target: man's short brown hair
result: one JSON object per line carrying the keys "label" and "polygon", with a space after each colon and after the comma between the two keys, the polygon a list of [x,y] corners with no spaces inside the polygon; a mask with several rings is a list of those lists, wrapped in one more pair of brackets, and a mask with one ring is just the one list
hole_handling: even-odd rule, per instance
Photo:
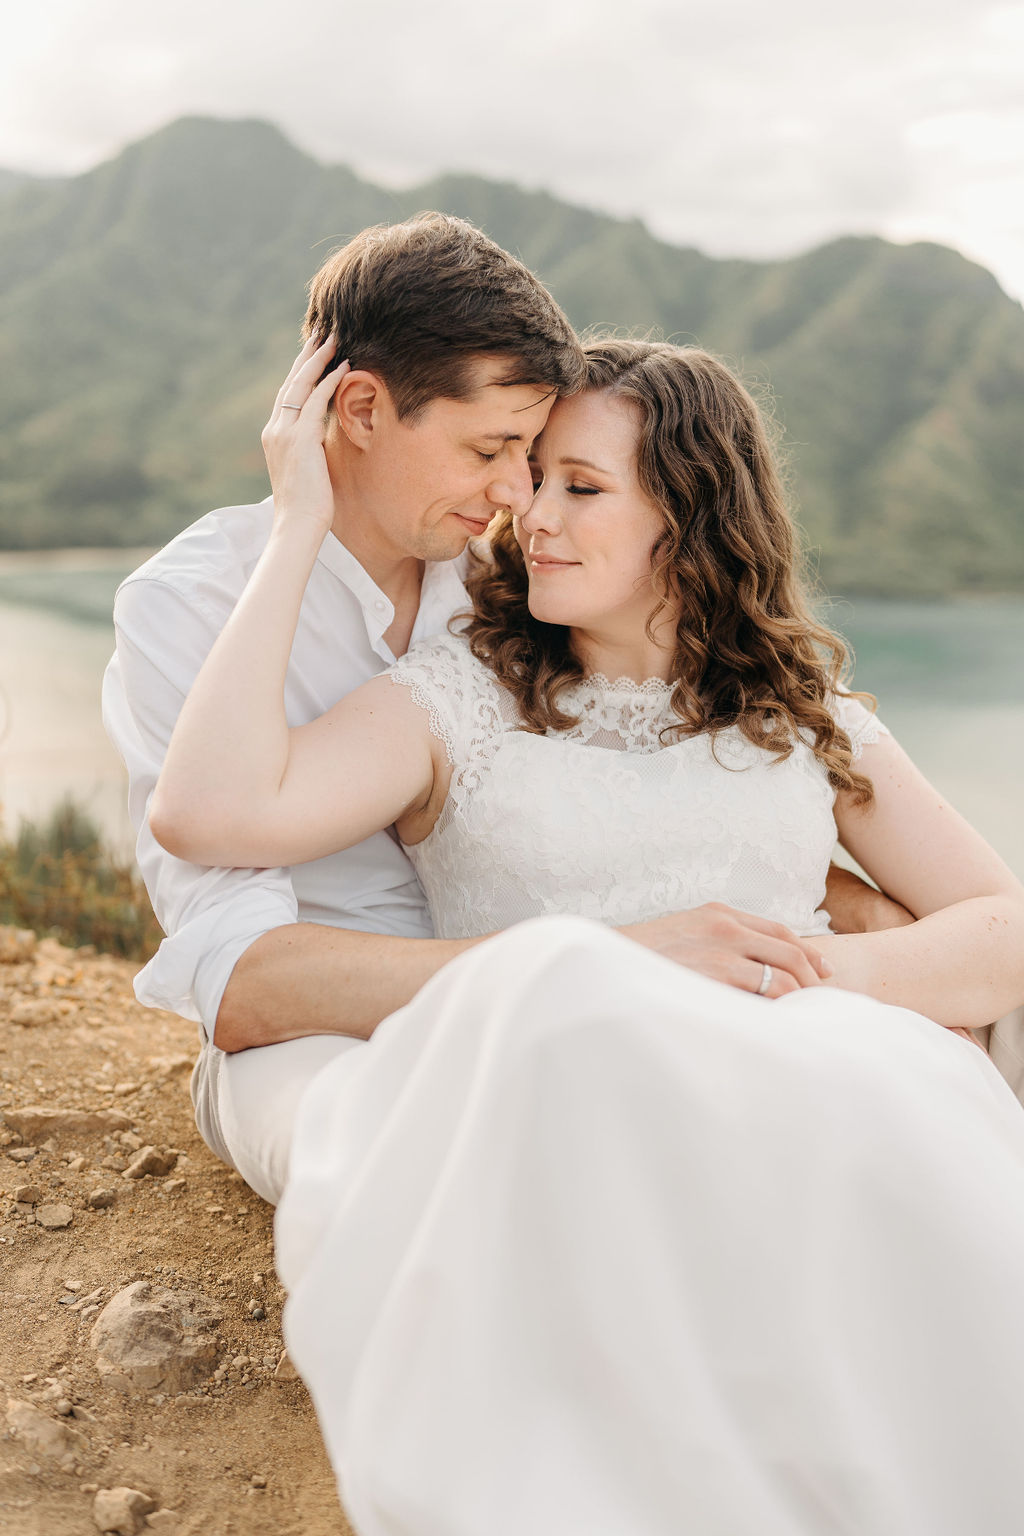
{"label": "man's short brown hair", "polygon": [[462,398],[474,388],[472,362],[482,354],[508,358],[507,384],[534,384],[564,395],[580,388],[585,374],[582,350],[567,317],[535,276],[521,263],[466,220],[435,212],[424,212],[401,224],[369,227],[330,257],[311,282],[305,333],[337,338],[336,359],[378,374],[387,385],[400,417],[413,417],[434,397]]}

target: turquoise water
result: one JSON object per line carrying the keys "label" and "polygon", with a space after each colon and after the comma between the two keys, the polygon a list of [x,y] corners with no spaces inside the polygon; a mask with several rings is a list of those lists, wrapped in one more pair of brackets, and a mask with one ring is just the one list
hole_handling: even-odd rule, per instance
{"label": "turquoise water", "polygon": [[[915,603],[870,601],[833,604],[829,617],[856,650],[855,684],[878,695],[880,715],[929,778],[986,835],[1020,877],[1024,871],[1024,598]],[[46,561],[0,555],[0,796],[9,826],[21,815],[39,816],[68,791],[84,801],[120,848],[130,847],[122,770],[103,733],[99,715],[99,683],[111,648],[110,607],[116,584],[142,556],[67,551]]]}

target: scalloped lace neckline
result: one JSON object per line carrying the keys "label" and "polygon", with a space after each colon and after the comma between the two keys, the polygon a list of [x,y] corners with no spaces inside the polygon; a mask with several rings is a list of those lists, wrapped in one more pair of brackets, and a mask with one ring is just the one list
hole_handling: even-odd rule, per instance
{"label": "scalloped lace neckline", "polygon": [[564,692],[576,695],[589,693],[601,697],[612,695],[621,695],[628,698],[639,697],[663,701],[672,695],[675,684],[653,676],[639,682],[625,675],[612,679],[602,672],[597,672],[565,684]]}

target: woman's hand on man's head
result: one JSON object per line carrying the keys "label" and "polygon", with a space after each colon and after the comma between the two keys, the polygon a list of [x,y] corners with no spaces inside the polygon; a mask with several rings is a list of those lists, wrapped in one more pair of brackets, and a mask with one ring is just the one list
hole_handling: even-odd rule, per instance
{"label": "woman's hand on man's head", "polygon": [[275,526],[311,521],[324,536],[330,529],[335,517],[334,495],[324,446],[327,416],[332,397],[349,367],[347,360],[335,368],[328,368],[336,345],[331,339],[321,343],[312,335],[301,350],[277,395],[271,415],[261,436],[274,498]]}

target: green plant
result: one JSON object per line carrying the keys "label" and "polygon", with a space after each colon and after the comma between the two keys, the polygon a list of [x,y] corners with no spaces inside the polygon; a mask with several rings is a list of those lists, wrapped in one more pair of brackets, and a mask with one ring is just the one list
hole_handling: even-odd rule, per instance
{"label": "green plant", "polygon": [[23,821],[14,839],[0,839],[0,921],[54,936],[72,947],[91,945],[100,951],[132,959],[148,959],[160,942],[161,933],[141,881],[133,868],[110,855],[94,822],[70,799],[65,799],[41,825]]}

